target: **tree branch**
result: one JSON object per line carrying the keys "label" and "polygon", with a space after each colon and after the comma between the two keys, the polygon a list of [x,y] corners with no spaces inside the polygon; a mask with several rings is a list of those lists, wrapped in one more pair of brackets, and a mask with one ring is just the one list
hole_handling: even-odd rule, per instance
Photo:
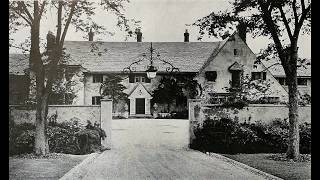
{"label": "tree branch", "polygon": [[262,17],[264,21],[267,25],[268,29],[270,32],[275,44],[275,46],[279,55],[280,60],[285,70],[287,69],[288,65],[287,59],[286,59],[282,44],[280,40],[278,35],[277,30],[272,19],[271,14],[268,10],[268,6],[267,8],[266,5],[263,0],[258,0],[258,2],[261,8],[262,12]]}
{"label": "tree branch", "polygon": [[299,33],[304,21],[305,20],[307,15],[309,12],[311,8],[311,2],[308,7],[302,11],[302,13],[299,21],[297,25],[296,23],[294,34],[295,37],[298,37]]}
{"label": "tree branch", "polygon": [[279,7],[278,7],[280,11],[281,16],[283,21],[289,37],[291,41],[293,40],[293,36],[288,22],[284,12],[281,6]]}
{"label": "tree branch", "polygon": [[63,31],[62,36],[60,40],[60,45],[62,48],[65,38],[66,34],[68,30],[68,28],[70,24],[72,18],[75,10],[75,7],[78,1],[77,0],[73,0],[75,1],[72,1],[71,8],[68,18],[66,22],[66,24]]}
{"label": "tree branch", "polygon": [[43,13],[46,2],[45,0],[41,5],[40,11],[39,14],[40,19],[42,17],[42,13]]}
{"label": "tree branch", "polygon": [[[295,25],[298,21],[298,18],[296,6],[296,0],[293,0],[292,7],[295,21]],[[302,0],[302,1],[303,1],[304,0]]]}
{"label": "tree branch", "polygon": [[13,10],[14,12],[22,18],[31,26],[32,26],[32,22],[27,18],[21,14],[21,13],[14,9]]}
{"label": "tree branch", "polygon": [[304,0],[301,0],[302,11],[306,10],[305,9],[305,5]]}
{"label": "tree branch", "polygon": [[63,7],[62,1],[59,1],[57,18],[58,18],[57,21],[58,21],[57,24],[57,29],[56,40],[56,44],[58,44],[60,40],[61,32],[62,24],[61,26],[62,16],[62,5]]}
{"label": "tree branch", "polygon": [[24,2],[22,1],[18,1],[18,5],[19,3],[21,5],[24,12],[25,12],[29,19],[32,24],[33,20],[32,16],[26,6]]}

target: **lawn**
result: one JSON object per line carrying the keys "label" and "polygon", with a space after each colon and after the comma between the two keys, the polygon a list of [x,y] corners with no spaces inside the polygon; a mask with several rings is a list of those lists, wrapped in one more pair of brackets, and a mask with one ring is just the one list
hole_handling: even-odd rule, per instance
{"label": "lawn", "polygon": [[234,155],[226,154],[221,154],[224,156],[237,161],[243,163],[247,165],[263,171],[281,178],[288,180],[300,180],[311,179],[311,162],[309,161],[303,162],[277,161],[267,158],[271,155],[276,155],[274,154],[238,154]]}
{"label": "lawn", "polygon": [[25,157],[9,157],[9,180],[18,180],[25,179],[31,180],[42,179],[58,179],[60,178],[75,166],[84,160],[88,155],[76,155],[58,154],[54,154],[54,156],[49,157],[45,158]]}

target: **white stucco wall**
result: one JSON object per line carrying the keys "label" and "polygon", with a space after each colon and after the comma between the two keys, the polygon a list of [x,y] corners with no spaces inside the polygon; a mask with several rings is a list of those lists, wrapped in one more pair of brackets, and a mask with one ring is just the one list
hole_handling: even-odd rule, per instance
{"label": "white stucco wall", "polygon": [[[243,76],[249,75],[251,78],[251,74],[254,70],[253,65],[256,59],[255,55],[242,39],[236,34],[234,34],[235,40],[233,41],[227,41],[224,46],[213,60],[209,60],[212,61],[198,74],[196,78],[200,84],[204,87],[205,85],[212,90],[217,93],[227,93],[226,89],[231,87],[230,83],[232,79],[232,74],[228,69],[233,63],[237,62],[243,66]],[[270,80],[271,85],[270,89],[272,96],[279,96],[282,101],[287,101],[287,93],[285,90],[271,74],[268,70],[267,72],[267,80]],[[208,82],[205,77],[205,71],[217,71],[217,77],[215,82]],[[240,50],[240,55],[236,56],[234,54],[234,49]]]}

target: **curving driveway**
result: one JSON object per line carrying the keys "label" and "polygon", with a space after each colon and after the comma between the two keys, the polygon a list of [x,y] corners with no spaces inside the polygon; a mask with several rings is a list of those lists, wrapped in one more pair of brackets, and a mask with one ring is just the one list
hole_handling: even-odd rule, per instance
{"label": "curving driveway", "polygon": [[112,149],[104,152],[93,160],[74,171],[73,175],[67,176],[63,179],[78,179],[93,180],[106,179],[111,180],[115,179],[120,180],[130,180],[159,179],[163,180],[178,179],[184,180],[201,179],[205,180],[210,179],[224,180],[229,179],[245,180],[250,179],[265,179],[267,176],[262,176],[238,165],[217,157],[210,157],[200,152],[191,150],[187,148],[188,142],[188,128],[189,124],[188,120],[132,119],[128,120],[112,120],[112,135],[113,145]]}

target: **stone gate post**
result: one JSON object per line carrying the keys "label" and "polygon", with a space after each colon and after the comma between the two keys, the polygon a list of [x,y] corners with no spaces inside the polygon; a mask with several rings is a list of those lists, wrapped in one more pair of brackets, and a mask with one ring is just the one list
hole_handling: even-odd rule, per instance
{"label": "stone gate post", "polygon": [[195,137],[194,133],[194,129],[196,126],[199,120],[199,116],[201,112],[200,111],[201,106],[200,105],[201,100],[199,99],[188,99],[188,108],[189,126],[189,147]]}
{"label": "stone gate post", "polygon": [[111,149],[112,141],[111,142],[112,126],[112,103],[113,103],[111,99],[107,99],[103,98],[102,100],[101,98],[101,106],[100,113],[101,117],[100,118],[101,124],[101,128],[106,132],[106,136],[108,136],[103,140],[101,142],[101,143],[104,147],[109,148]]}

